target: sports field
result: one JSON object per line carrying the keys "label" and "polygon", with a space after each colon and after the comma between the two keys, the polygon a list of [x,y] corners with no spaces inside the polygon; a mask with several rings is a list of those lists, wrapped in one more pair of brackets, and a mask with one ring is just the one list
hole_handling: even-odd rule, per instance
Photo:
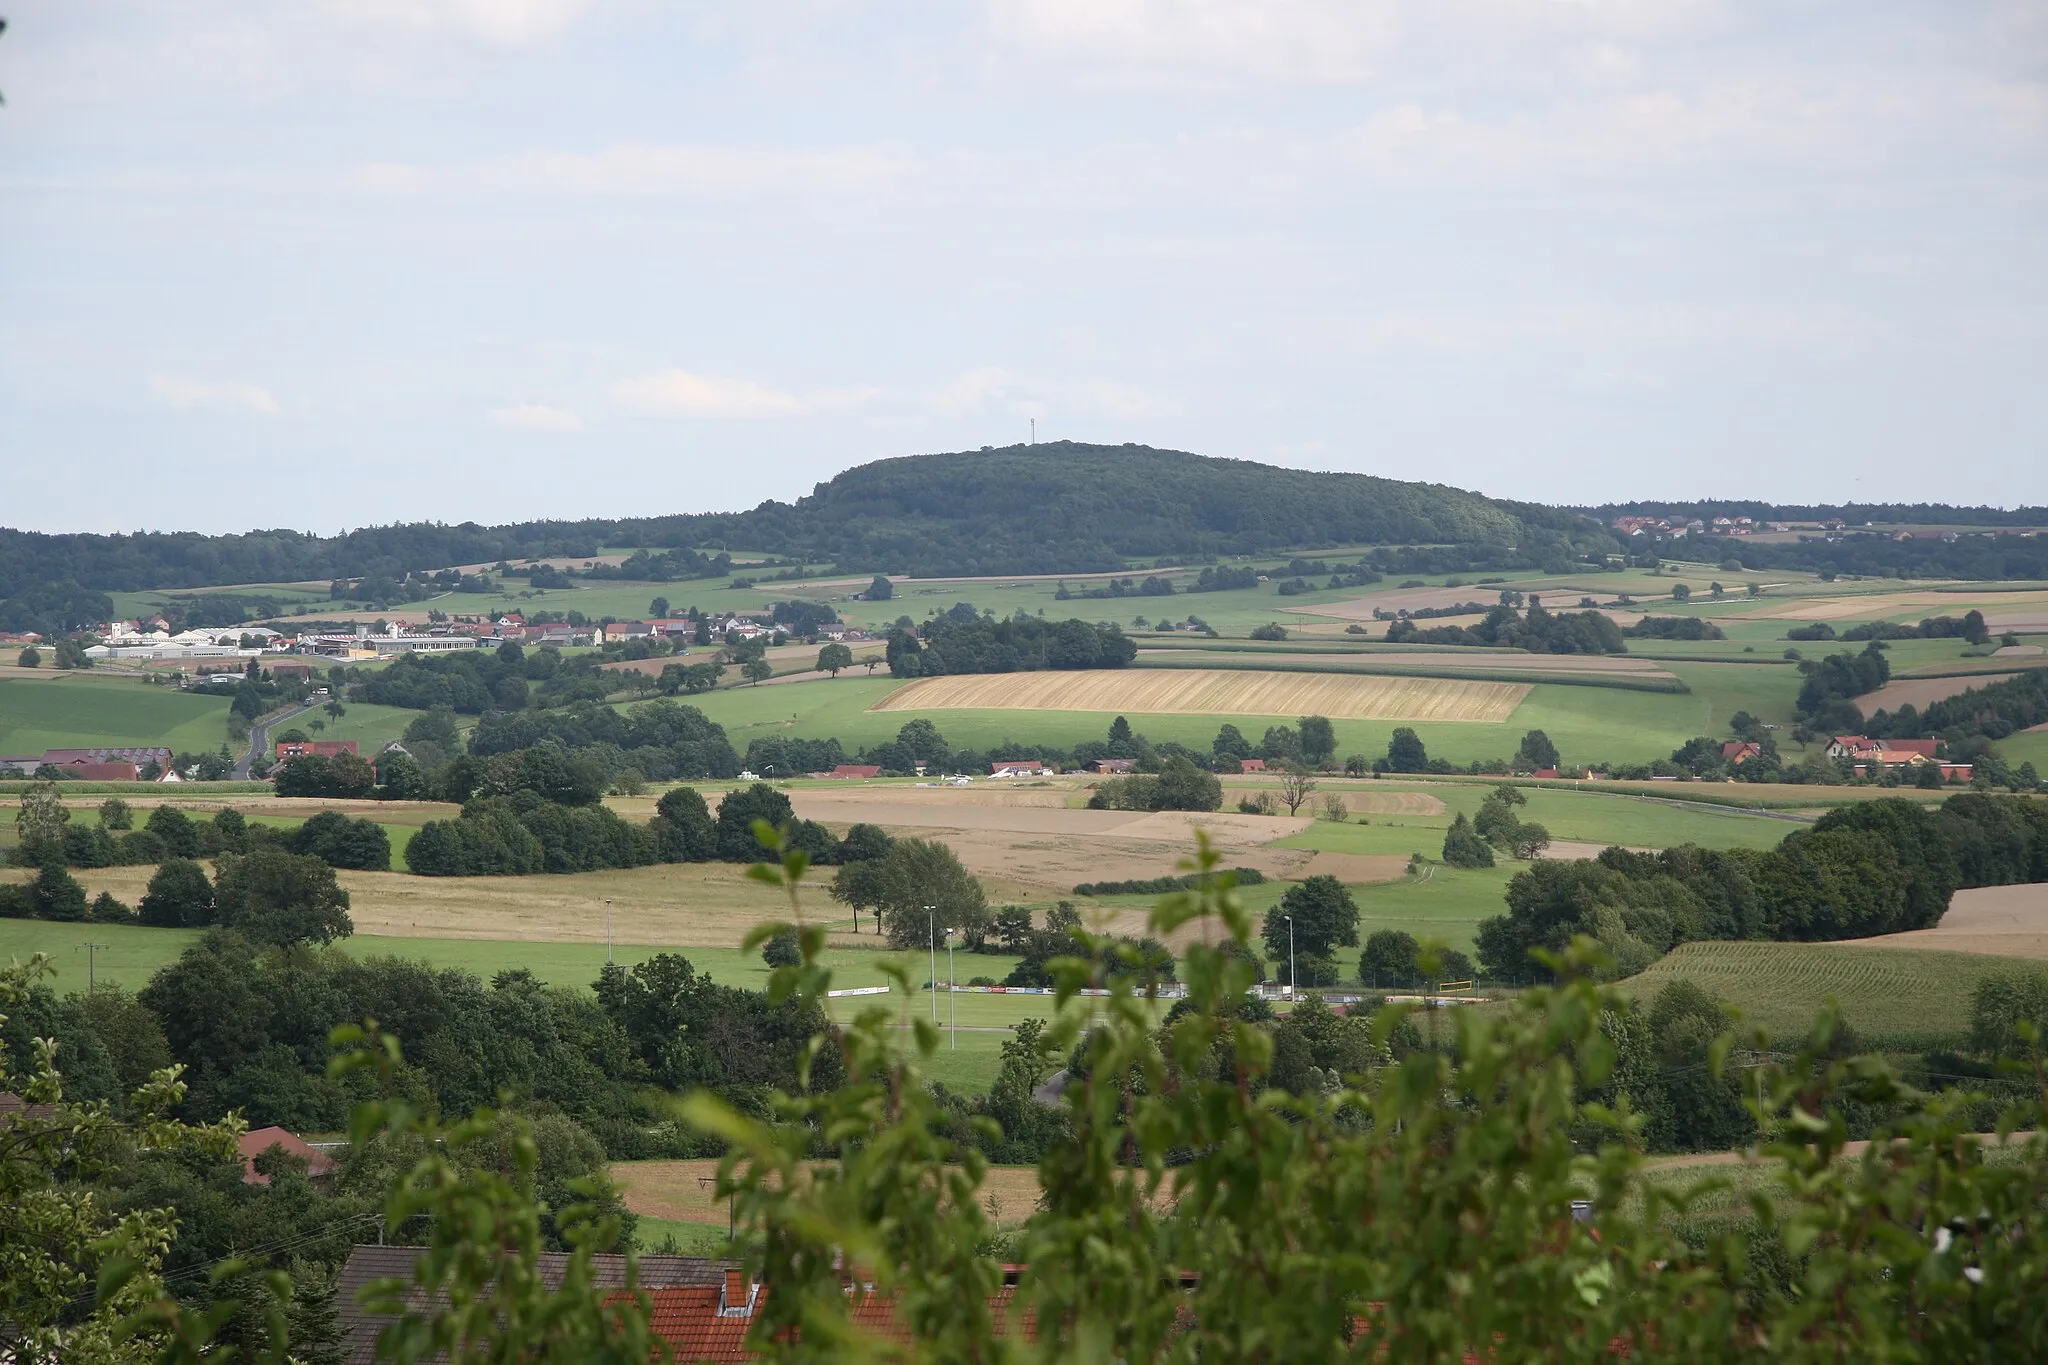
{"label": "sports field", "polygon": [[1332,718],[1412,721],[1505,722],[1528,695],[1529,685],[1465,680],[1191,669],[958,675],[914,681],[879,700],[872,709],[888,711],[979,710],[1073,710],[1106,713],[1185,714],[1223,716],[1254,714],[1324,715]]}

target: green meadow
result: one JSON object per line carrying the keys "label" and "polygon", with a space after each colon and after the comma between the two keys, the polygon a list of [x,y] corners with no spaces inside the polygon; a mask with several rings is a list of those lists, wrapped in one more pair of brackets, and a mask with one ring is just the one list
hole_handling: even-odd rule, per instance
{"label": "green meadow", "polygon": [[229,699],[222,697],[203,697],[129,678],[52,670],[44,677],[16,677],[0,680],[0,753],[29,754],[53,747],[164,745],[178,752],[209,752],[225,741]]}
{"label": "green meadow", "polygon": [[[420,717],[421,712],[405,708],[357,702],[344,702],[345,714],[337,720],[318,709],[296,716],[279,729],[301,729],[319,740],[355,740],[363,757],[371,757],[386,744],[400,738],[407,726]],[[461,717],[457,723],[464,725],[473,723],[469,717]],[[312,723],[317,720],[322,724],[316,732]]]}
{"label": "green meadow", "polygon": [[[102,944],[93,954],[97,980],[136,989],[198,939],[202,931],[88,923],[59,923],[36,920],[0,920],[0,961],[48,953],[55,969],[54,984],[59,993],[86,988],[88,964],[84,943]],[[486,980],[502,970],[526,970],[547,984],[586,989],[597,979],[608,957],[605,944],[500,940],[357,936],[338,941],[335,948],[353,957],[393,956],[471,972]],[[678,953],[719,982],[758,990],[766,987],[769,970],[758,954],[727,948],[618,943],[610,952],[615,961],[629,966],[662,952]],[[835,989],[889,985],[882,966],[899,955],[879,950],[833,948],[827,954]],[[1026,1002],[1044,998],[971,996],[961,995],[961,1025],[1007,1023],[1026,1015],[1002,1009],[1002,1001]],[[978,975],[1005,977],[1018,961],[1014,956],[955,954],[961,984]],[[909,960],[913,980],[921,984],[927,977],[922,953]],[[946,979],[945,954],[940,952],[940,978]]]}
{"label": "green meadow", "polygon": [[[1527,730],[1543,728],[1569,762],[1642,762],[1667,757],[1674,749],[1740,710],[1787,719],[1799,679],[1789,669],[1745,670],[1723,665],[1674,665],[1696,689],[1689,693],[1656,693],[1562,683],[1538,683],[1505,723],[1415,722],[1431,754],[1459,762],[1511,757]],[[886,677],[851,675],[835,680],[730,688],[688,699],[725,728],[737,750],[762,736],[837,738],[850,750],[892,738],[904,723],[922,714],[956,746],[986,748],[1006,740],[1067,746],[1103,735],[1115,712],[990,710],[874,711],[867,709],[902,684]],[[1171,740],[1206,750],[1226,720],[1256,739],[1268,725],[1296,724],[1296,716],[1128,714],[1131,725],[1155,743]],[[1338,754],[1383,755],[1397,721],[1337,720]]]}

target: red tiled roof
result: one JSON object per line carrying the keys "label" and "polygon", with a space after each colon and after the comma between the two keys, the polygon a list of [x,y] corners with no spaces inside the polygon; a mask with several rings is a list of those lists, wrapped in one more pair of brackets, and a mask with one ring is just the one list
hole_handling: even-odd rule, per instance
{"label": "red tiled roof", "polygon": [[991,774],[1022,771],[1041,772],[1050,771],[1047,765],[1038,760],[1016,760],[1012,761],[991,762]]}
{"label": "red tiled roof", "polygon": [[1242,772],[1255,772],[1266,771],[1266,761],[1259,758],[1246,758],[1241,761]]}
{"label": "red tiled roof", "polygon": [[[746,1345],[746,1336],[766,1300],[767,1286],[748,1283],[739,1270],[727,1270],[724,1284],[651,1289],[653,1331],[670,1345],[676,1360],[694,1362],[743,1362],[758,1358]],[[916,1342],[911,1326],[897,1319],[893,1300],[869,1293],[848,1305],[852,1325],[875,1340],[906,1346]],[[1010,1310],[1017,1290],[1008,1284],[989,1300],[998,1335],[1008,1335]],[[1033,1330],[1028,1308],[1019,1323],[1027,1338]]]}
{"label": "red tiled roof", "polygon": [[313,740],[309,741],[278,741],[275,746],[276,754],[279,759],[303,756],[333,757],[344,753],[359,756],[358,742],[353,740]]}
{"label": "red tiled roof", "polygon": [[876,778],[881,770],[879,765],[840,764],[825,775],[832,778],[855,779]]}
{"label": "red tiled roof", "polygon": [[1933,739],[1898,739],[1881,741],[1882,747],[1887,751],[1912,754],[1931,759],[1935,758],[1938,741]]}
{"label": "red tiled roof", "polygon": [[139,779],[139,769],[135,763],[124,761],[103,762],[72,762],[61,765],[67,774],[78,779],[93,781],[135,781]]}
{"label": "red tiled roof", "polygon": [[[433,1301],[413,1285],[414,1271],[428,1248],[417,1246],[358,1245],[353,1247],[335,1282],[335,1302],[342,1332],[344,1365],[372,1365],[378,1333],[396,1319],[368,1313],[359,1305],[358,1294],[369,1282],[393,1277],[408,1282],[405,1300],[415,1310],[427,1309]],[[645,1255],[638,1258],[638,1284],[642,1290],[653,1291],[686,1284],[709,1286],[715,1296],[725,1263],[692,1257]],[[625,1256],[601,1252],[590,1259],[593,1284],[600,1289],[617,1289],[625,1286]],[[543,1252],[537,1267],[542,1283],[553,1289],[562,1284],[571,1257],[567,1253]]]}
{"label": "red tiled roof", "polygon": [[269,1127],[246,1132],[239,1140],[239,1148],[245,1168],[244,1183],[262,1185],[270,1184],[270,1177],[255,1168],[255,1159],[273,1147],[282,1148],[287,1154],[306,1161],[309,1177],[317,1178],[331,1174],[338,1168],[338,1163],[324,1152],[312,1147],[294,1134],[281,1127]]}
{"label": "red tiled roof", "polygon": [[26,1102],[19,1096],[10,1092],[0,1092],[0,1123],[4,1123],[17,1114],[27,1114],[30,1118],[45,1119],[52,1117],[55,1113],[54,1106]]}

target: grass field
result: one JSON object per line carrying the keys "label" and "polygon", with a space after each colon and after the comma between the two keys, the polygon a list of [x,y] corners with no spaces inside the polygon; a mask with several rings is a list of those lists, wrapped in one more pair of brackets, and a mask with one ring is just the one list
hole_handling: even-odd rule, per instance
{"label": "grass field", "polygon": [[134,680],[52,670],[45,677],[12,677],[0,681],[0,754],[31,754],[53,747],[164,745],[178,752],[212,752],[225,740],[229,699],[202,697]]}
{"label": "grass field", "polygon": [[[123,925],[71,924],[24,920],[0,920],[0,961],[47,953],[56,969],[55,986],[59,993],[86,988],[88,964],[82,945],[89,941],[103,945],[93,953],[96,979],[135,989],[200,937],[200,931]],[[471,972],[487,981],[501,969],[526,969],[546,983],[585,989],[597,978],[608,956],[605,944],[399,937],[360,935],[339,941],[337,949],[354,957],[393,956]],[[758,953],[744,954],[733,948],[620,943],[610,951],[617,962],[632,965],[660,952],[677,952],[722,983],[764,990],[769,972]],[[959,995],[961,1025],[997,1026],[1044,1011],[1043,998],[973,996]],[[889,984],[881,965],[895,956],[880,950],[831,949],[827,956],[836,989]],[[1014,956],[955,954],[961,984],[976,975],[1004,976],[1016,965]],[[912,964],[915,981],[926,977],[921,954]],[[1007,1013],[987,1002],[1014,1001],[1017,1007]],[[941,979],[948,969],[940,953]]]}
{"label": "grass field", "polygon": [[915,680],[875,702],[875,710],[921,712],[940,710],[1068,710],[1104,713],[1191,714],[1224,717],[1251,714],[1320,714],[1335,719],[1504,723],[1529,693],[1528,685],[1476,681],[1348,675],[1178,669],[970,675]]}
{"label": "grass field", "polygon": [[1821,1003],[1832,996],[1869,1047],[1908,1049],[1960,1044],[1968,1034],[1971,994],[1978,980],[2009,965],[1999,958],[1963,953],[1882,949],[1839,944],[1704,942],[1681,945],[1646,971],[1619,984],[1623,992],[1645,1001],[1669,981],[1690,980],[1739,1011],[1743,1027],[1762,1027],[1778,1040],[1791,1041],[1803,1036]]}
{"label": "grass field", "polygon": [[[1105,735],[1106,715],[1097,711],[996,709],[915,711],[875,709],[875,704],[905,684],[888,678],[850,678],[726,690],[689,699],[725,728],[739,751],[760,736],[838,738],[849,750],[891,739],[906,721],[926,713],[956,747],[988,748],[1007,740],[1068,746]],[[1511,757],[1527,729],[1543,728],[1568,761],[1644,762],[1666,757],[1688,739],[1704,733],[1717,708],[1729,715],[1748,701],[1739,687],[1732,693],[1655,693],[1538,682],[1508,720],[1499,723],[1422,721],[1413,724],[1432,754],[1460,763]],[[1300,712],[1203,716],[1123,712],[1134,727],[1155,743],[1171,740],[1206,750],[1226,718],[1254,739],[1269,725],[1296,725]],[[1383,755],[1397,721],[1335,719],[1339,754]],[[1727,681],[1717,675],[1707,681],[1718,690]]]}
{"label": "grass field", "polygon": [[[317,739],[326,741],[355,740],[363,757],[370,758],[388,743],[399,739],[408,725],[421,716],[422,712],[405,708],[357,702],[345,703],[345,714],[337,720],[317,709],[295,718],[282,727],[302,729]],[[465,728],[474,723],[470,717],[459,717],[458,725]],[[316,732],[311,726],[316,719],[324,726]]]}

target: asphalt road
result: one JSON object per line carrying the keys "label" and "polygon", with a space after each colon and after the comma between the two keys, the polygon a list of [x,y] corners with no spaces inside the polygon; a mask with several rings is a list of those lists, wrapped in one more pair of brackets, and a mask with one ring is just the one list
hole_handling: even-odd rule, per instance
{"label": "asphalt road", "polygon": [[252,726],[248,750],[237,762],[232,774],[235,780],[250,781],[252,765],[257,756],[266,751],[269,746],[269,733],[272,728],[285,723],[308,711],[315,709],[311,702],[294,709],[258,722]]}

